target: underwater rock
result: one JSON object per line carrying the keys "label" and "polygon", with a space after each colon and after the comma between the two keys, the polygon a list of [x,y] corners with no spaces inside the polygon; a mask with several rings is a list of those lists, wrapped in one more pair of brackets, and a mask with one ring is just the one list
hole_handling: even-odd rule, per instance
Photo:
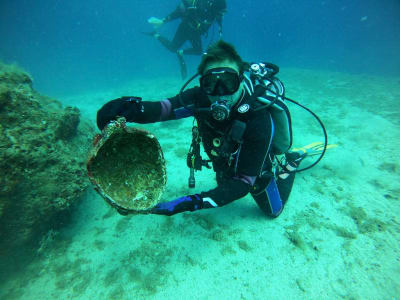
{"label": "underwater rock", "polygon": [[55,134],[56,134],[56,139],[60,139],[67,140],[73,137],[77,134],[77,130],[80,120],[80,110],[74,107],[66,107],[57,127]]}
{"label": "underwater rock", "polygon": [[5,86],[1,86],[0,84],[0,111],[11,101],[11,97],[9,89],[8,90]]}
{"label": "underwater rock", "polygon": [[71,208],[78,203],[89,184],[86,174],[85,164],[92,137],[94,133],[94,128],[88,121],[80,120],[80,114],[78,109],[69,107],[63,109],[60,102],[41,95],[33,90],[31,77],[20,69],[0,63],[0,218],[0,257],[13,253],[18,249],[27,248],[31,246],[37,247],[38,243],[49,230],[59,228],[70,214]]}
{"label": "underwater rock", "polygon": [[25,85],[29,85],[32,89],[32,83],[33,81],[30,75],[20,68],[14,65],[6,65],[0,62],[0,82],[3,83],[9,84],[15,86],[17,86],[21,84]]}

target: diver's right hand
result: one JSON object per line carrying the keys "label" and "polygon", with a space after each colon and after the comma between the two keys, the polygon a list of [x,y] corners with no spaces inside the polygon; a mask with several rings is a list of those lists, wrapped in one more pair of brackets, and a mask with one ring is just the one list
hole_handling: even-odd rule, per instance
{"label": "diver's right hand", "polygon": [[120,97],[122,98],[115,99],[108,102],[104,105],[102,107],[97,113],[97,125],[100,130],[103,130],[108,123],[117,119],[117,117],[125,117],[128,122],[134,122],[136,117],[143,111],[143,105],[140,97]]}

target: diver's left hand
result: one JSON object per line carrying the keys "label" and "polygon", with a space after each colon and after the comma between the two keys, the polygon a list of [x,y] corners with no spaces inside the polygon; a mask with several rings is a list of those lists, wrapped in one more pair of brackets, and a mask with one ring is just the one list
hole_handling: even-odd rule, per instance
{"label": "diver's left hand", "polygon": [[125,117],[128,122],[134,122],[137,117],[143,110],[143,106],[141,103],[141,98],[132,96],[133,97],[125,97],[127,96],[112,100],[103,105],[97,113],[97,125],[100,131],[104,129],[108,123],[117,119],[117,117]]}
{"label": "diver's left hand", "polygon": [[155,29],[156,29],[163,25],[164,23],[165,22],[161,19],[154,17],[152,17],[148,19],[148,23],[152,24]]}
{"label": "diver's left hand", "polygon": [[202,208],[203,204],[202,198],[198,193],[193,195],[189,195],[181,197],[169,202],[159,203],[151,209],[150,214],[157,214],[170,216],[180,212],[189,211],[194,211]]}

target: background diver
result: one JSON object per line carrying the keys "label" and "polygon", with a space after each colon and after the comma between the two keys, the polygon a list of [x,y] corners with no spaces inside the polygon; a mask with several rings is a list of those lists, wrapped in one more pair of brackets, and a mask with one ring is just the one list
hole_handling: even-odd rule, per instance
{"label": "background diver", "polygon": [[[137,97],[122,97],[106,103],[97,113],[97,126],[101,130],[110,122],[120,116],[125,117],[128,122],[147,123],[179,119],[194,116],[198,125],[193,127],[193,140],[188,157],[188,164],[191,170],[198,169],[210,162],[216,174],[217,186],[211,190],[181,197],[169,202],[159,203],[148,212],[156,214],[171,215],[182,212],[223,206],[243,197],[250,193],[262,211],[270,217],[276,217],[280,215],[289,196],[299,164],[307,156],[322,152],[319,161],[327,148],[327,139],[324,146],[320,143],[310,145],[290,152],[292,142],[291,120],[289,111],[284,103],[284,86],[275,75],[279,69],[273,64],[260,63],[248,64],[243,61],[232,45],[220,40],[210,47],[202,57],[198,70],[200,76],[200,85],[183,91],[185,86],[196,77],[194,75],[183,87],[180,94],[162,101],[142,101]],[[200,139],[210,160],[206,161],[199,157],[199,147]],[[279,154],[282,158],[279,162],[277,158]],[[245,75],[250,70],[250,76]]]}
{"label": "background diver", "polygon": [[[170,51],[176,53],[179,61],[182,78],[186,78],[187,72],[186,65],[183,56],[184,54],[193,55],[201,55],[203,51],[201,36],[208,34],[209,27],[216,21],[219,26],[219,35],[222,36],[222,24],[223,16],[226,11],[226,0],[182,0],[176,9],[171,13],[162,19],[154,17],[149,18],[148,22],[154,26],[155,31],[144,34],[151,35],[157,39]],[[159,34],[157,30],[162,24],[181,18],[181,22],[178,27],[174,37],[171,41]],[[187,40],[191,43],[192,48],[182,49],[181,48]]]}

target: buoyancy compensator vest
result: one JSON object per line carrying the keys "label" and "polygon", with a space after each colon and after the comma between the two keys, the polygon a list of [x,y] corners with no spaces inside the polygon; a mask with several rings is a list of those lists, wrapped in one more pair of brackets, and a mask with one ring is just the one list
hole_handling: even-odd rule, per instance
{"label": "buoyancy compensator vest", "polygon": [[[291,148],[293,140],[291,116],[285,100],[289,101],[303,108],[313,115],[319,123],[322,129],[325,138],[324,149],[319,158],[312,164],[305,168],[296,170],[295,172],[303,171],[316,165],[322,158],[325,152],[327,144],[327,134],[324,126],[319,117],[306,107],[295,101],[286,97],[284,84],[275,76],[279,71],[279,67],[274,64],[265,62],[259,63],[249,63],[247,71],[244,75],[244,86],[248,93],[255,96],[258,101],[250,104],[253,111],[264,109],[268,109],[274,124],[275,133],[272,141],[271,156],[284,154]],[[201,170],[201,166],[207,166],[210,161],[202,160],[198,151],[189,151],[188,158],[188,165],[191,171],[191,178],[188,180],[194,182],[194,170]],[[185,112],[195,116],[197,108],[193,105],[186,106],[180,98],[180,100]],[[241,113],[239,133],[243,134],[245,130],[247,114]],[[234,143],[241,139],[236,130],[229,130],[228,134],[235,133],[235,137],[226,137],[225,140]],[[201,138],[197,138],[192,140],[191,150],[198,148]],[[182,87],[179,96],[189,83],[200,74],[194,74]],[[236,108],[239,110],[246,105],[242,103]],[[235,149],[237,148],[227,145],[225,149]],[[200,157],[194,158],[195,153]],[[189,185],[194,188],[194,183]],[[203,112],[207,109],[201,108]],[[199,163],[190,163],[195,161]]]}

